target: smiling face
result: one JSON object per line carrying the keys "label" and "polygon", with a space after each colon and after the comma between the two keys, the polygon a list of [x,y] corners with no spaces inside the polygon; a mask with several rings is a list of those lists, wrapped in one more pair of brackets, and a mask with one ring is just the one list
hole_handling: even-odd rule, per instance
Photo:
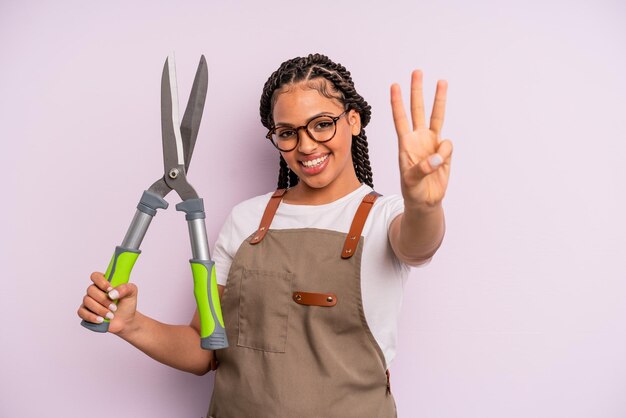
{"label": "smiling face", "polygon": [[[301,197],[314,194],[318,197],[323,196],[322,200],[334,200],[358,188],[360,184],[354,169],[351,150],[352,136],[360,133],[360,117],[356,111],[351,110],[337,120],[335,136],[329,142],[319,143],[310,138],[305,129],[298,129],[299,141],[296,149],[281,154],[291,170],[299,177],[300,181],[289,194],[294,197]],[[326,97],[308,83],[302,83],[286,86],[276,93],[273,109],[273,118],[275,125],[297,127],[305,125],[313,118],[320,115],[339,116],[345,111],[340,100]],[[315,82],[331,84],[325,80]]]}

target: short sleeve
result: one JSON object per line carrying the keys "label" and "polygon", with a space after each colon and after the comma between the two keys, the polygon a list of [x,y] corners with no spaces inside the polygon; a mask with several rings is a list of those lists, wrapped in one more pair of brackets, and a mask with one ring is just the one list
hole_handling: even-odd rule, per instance
{"label": "short sleeve", "polygon": [[386,221],[386,230],[389,231],[392,221],[398,216],[404,212],[404,202],[402,197],[397,195],[390,195],[386,203],[385,213]]}
{"label": "short sleeve", "polygon": [[[404,212],[404,201],[402,196],[396,195],[390,195],[385,202],[385,217],[387,234],[389,234],[390,227],[394,219],[395,219]],[[417,264],[408,264],[403,262],[396,257],[398,263],[406,268],[411,267],[424,267],[431,263],[432,257]]]}
{"label": "short sleeve", "polygon": [[217,284],[225,286],[234,255],[232,248],[233,244],[233,214],[231,212],[222,226],[215,245],[213,256],[213,261],[215,262],[216,278]]}

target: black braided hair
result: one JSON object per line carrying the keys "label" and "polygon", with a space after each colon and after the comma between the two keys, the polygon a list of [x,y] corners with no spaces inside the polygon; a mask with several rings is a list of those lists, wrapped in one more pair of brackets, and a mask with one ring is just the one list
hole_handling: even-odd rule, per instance
{"label": "black braided hair", "polygon": [[[335,95],[327,91],[326,83],[312,84],[310,85],[326,97],[339,100],[347,111],[353,109],[360,114],[362,128],[370,122],[371,108],[361,95],[356,92],[350,73],[345,67],[330,60],[327,56],[319,54],[311,54],[306,57],[297,57],[284,62],[280,66],[269,78],[265,84],[260,102],[260,114],[262,124],[270,130],[273,126],[273,107],[277,98],[276,92],[285,86],[303,81],[322,79],[328,80],[336,91]],[[352,145],[351,149],[353,162],[356,174],[359,181],[368,185],[373,188],[373,176],[369,160],[367,137],[362,129],[360,133],[352,136]],[[278,179],[278,188],[287,188],[295,186],[299,180],[297,176],[288,166],[284,159],[280,156],[280,167]]]}

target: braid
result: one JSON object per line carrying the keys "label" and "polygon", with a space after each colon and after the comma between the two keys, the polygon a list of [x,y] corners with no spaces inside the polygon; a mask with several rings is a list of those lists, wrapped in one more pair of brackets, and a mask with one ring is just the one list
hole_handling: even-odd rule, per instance
{"label": "braid", "polygon": [[279,176],[277,188],[280,189],[285,189],[289,187],[289,175],[290,171],[287,165],[281,154],[279,163],[280,165]]}
{"label": "braid", "polygon": [[292,187],[296,185],[299,181],[299,177],[291,170],[289,170],[289,187]]}
{"label": "braid", "polygon": [[289,169],[286,162],[281,155],[279,163],[280,165],[279,176],[277,188],[281,189],[295,186],[298,183],[299,179],[295,173]]}
{"label": "braid", "polygon": [[373,175],[369,160],[367,138],[363,129],[360,134],[356,136],[353,136],[352,148],[353,162],[356,174],[359,181],[368,185],[374,189],[373,180]]}
{"label": "braid", "polygon": [[[362,128],[369,123],[371,116],[371,107],[356,91],[349,71],[343,66],[330,60],[327,56],[319,54],[311,54],[306,57],[298,57],[284,62],[269,78],[265,83],[260,102],[260,110],[261,122],[266,128],[271,129],[273,125],[272,109],[277,96],[276,92],[286,85],[317,79],[325,79],[329,81],[336,91],[334,95],[326,91],[324,86],[314,86],[320,93],[329,98],[336,99],[342,102],[346,111],[353,109],[360,114]],[[352,158],[356,174],[359,181],[373,187],[373,176],[369,160],[368,147],[365,131],[361,128],[361,133],[352,137]],[[299,179],[289,167],[281,156],[278,183],[279,188],[293,187],[298,183]],[[336,97],[337,92],[341,97]]]}

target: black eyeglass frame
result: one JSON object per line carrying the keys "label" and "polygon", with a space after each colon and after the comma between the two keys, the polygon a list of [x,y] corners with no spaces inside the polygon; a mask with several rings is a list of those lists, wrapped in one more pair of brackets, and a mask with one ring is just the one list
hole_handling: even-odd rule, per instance
{"label": "black eyeglass frame", "polygon": [[[324,143],[328,142],[333,139],[336,134],[337,128],[337,121],[342,117],[349,112],[350,109],[347,109],[339,115],[334,117],[327,115],[322,115],[316,116],[307,121],[306,125],[301,126],[293,128],[296,133],[296,141],[295,145],[291,149],[286,150],[279,148],[277,144],[272,140],[272,136],[275,132],[278,127],[275,126],[270,129],[267,134],[266,137],[274,147],[280,151],[285,152],[289,152],[293,150],[298,146],[300,139],[299,130],[304,129],[309,137],[310,138],[317,143]],[[324,116],[328,116],[333,122],[334,131],[332,135],[329,139],[321,141],[317,140],[308,129],[308,125],[313,121]]]}

